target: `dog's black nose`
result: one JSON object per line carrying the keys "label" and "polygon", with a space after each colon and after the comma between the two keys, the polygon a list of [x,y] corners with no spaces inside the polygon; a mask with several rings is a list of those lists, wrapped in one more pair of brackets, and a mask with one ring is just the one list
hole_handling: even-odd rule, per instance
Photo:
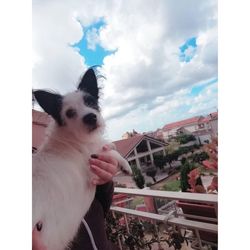
{"label": "dog's black nose", "polygon": [[85,124],[90,125],[96,125],[97,121],[97,117],[94,113],[90,113],[86,115],[82,118],[82,119]]}

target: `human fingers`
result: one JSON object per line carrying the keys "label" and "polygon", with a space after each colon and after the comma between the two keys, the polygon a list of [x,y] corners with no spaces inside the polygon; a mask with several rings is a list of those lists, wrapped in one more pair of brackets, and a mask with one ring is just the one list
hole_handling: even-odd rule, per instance
{"label": "human fingers", "polygon": [[90,164],[95,165],[108,172],[113,175],[115,175],[117,173],[118,169],[118,161],[113,157],[109,155],[101,154],[97,155],[92,155],[90,161],[89,159]]}
{"label": "human fingers", "polygon": [[98,178],[96,179],[95,177],[92,181],[92,183],[96,185],[101,184],[103,184],[112,180],[113,176],[112,174],[104,170],[99,167],[94,165],[90,165],[90,167],[94,174],[96,174]]}
{"label": "human fingers", "polygon": [[105,144],[102,149],[105,153],[105,151],[115,150],[116,148],[114,144],[112,143],[108,144]]}
{"label": "human fingers", "polygon": [[41,238],[40,232],[42,228],[42,224],[39,222],[35,227],[32,232],[32,250],[47,250],[46,246],[42,243]]}

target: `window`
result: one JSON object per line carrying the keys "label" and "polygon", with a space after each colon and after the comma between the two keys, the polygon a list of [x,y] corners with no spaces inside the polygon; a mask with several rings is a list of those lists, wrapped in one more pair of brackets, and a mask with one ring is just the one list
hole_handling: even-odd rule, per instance
{"label": "window", "polygon": [[135,155],[134,151],[133,150],[129,155],[128,158],[136,156]]}
{"label": "window", "polygon": [[162,146],[152,142],[150,142],[151,149],[161,148]]}
{"label": "window", "polygon": [[137,147],[136,149],[138,153],[141,153],[149,151],[148,150],[147,144],[146,140],[143,140]]}

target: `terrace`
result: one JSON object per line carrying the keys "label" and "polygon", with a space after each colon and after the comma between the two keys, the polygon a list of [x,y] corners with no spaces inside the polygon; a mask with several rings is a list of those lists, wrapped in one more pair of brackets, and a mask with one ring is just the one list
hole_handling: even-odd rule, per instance
{"label": "terrace", "polygon": [[[205,194],[161,191],[157,190],[141,189],[115,188],[115,194],[123,194],[126,198],[117,202],[113,202],[111,209],[114,218],[119,216],[119,222],[125,226],[128,235],[132,233],[131,230],[133,231],[130,226],[131,222],[136,222],[150,221],[155,227],[155,237],[151,242],[150,248],[148,243],[151,236],[147,235],[148,240],[143,241],[145,244],[143,248],[139,247],[135,242],[134,248],[125,247],[126,237],[124,233],[118,237],[118,244],[120,249],[187,249],[217,249],[217,237],[218,233],[217,218],[218,196],[215,194]],[[129,204],[134,198],[139,196],[147,199],[147,203],[151,200],[155,204],[155,199],[164,199],[168,201],[165,205],[160,208],[158,208],[154,211],[148,207],[144,211],[140,211],[130,208]],[[178,245],[169,246],[170,236],[173,232],[173,230],[179,233],[184,240],[180,242],[179,248]]]}

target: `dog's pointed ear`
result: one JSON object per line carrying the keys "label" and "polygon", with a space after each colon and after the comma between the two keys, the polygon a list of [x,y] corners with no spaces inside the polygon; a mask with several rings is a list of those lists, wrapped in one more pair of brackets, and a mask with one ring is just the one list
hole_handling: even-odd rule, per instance
{"label": "dog's pointed ear", "polygon": [[86,71],[86,72],[83,76],[78,87],[79,90],[84,91],[90,94],[94,97],[98,99],[99,91],[97,82],[97,78],[95,73],[93,69],[91,68]]}
{"label": "dog's pointed ear", "polygon": [[51,93],[43,90],[35,90],[37,91],[33,91],[33,94],[38,103],[43,109],[44,111],[53,117],[60,126],[63,125],[63,124],[60,113],[61,112],[62,104],[62,96],[58,94]]}

